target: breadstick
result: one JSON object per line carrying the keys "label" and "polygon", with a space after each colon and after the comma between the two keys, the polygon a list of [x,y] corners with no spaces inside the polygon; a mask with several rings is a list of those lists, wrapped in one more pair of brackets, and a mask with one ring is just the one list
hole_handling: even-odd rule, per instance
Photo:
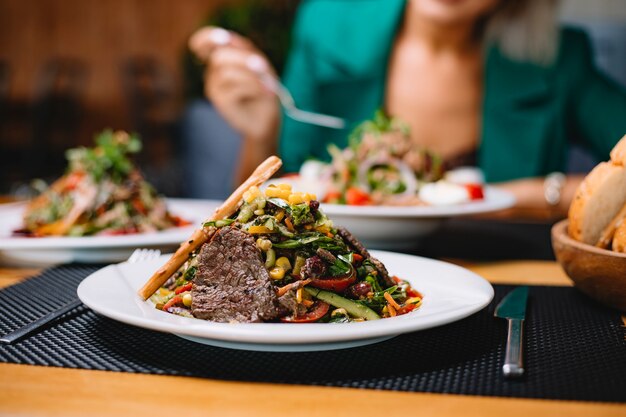
{"label": "breadstick", "polygon": [[[167,262],[167,263],[157,270],[138,292],[139,296],[144,300],[148,298],[159,288],[166,282],[168,278],[182,266],[187,260],[192,252],[208,240],[215,229],[211,227],[202,227],[194,232],[191,237],[181,244],[178,249]],[[213,221],[223,219],[229,217],[237,210],[245,192],[252,186],[258,186],[272,177],[272,175],[282,166],[282,162],[277,156],[271,156],[258,166],[248,179],[235,190],[214,213],[207,221]]]}

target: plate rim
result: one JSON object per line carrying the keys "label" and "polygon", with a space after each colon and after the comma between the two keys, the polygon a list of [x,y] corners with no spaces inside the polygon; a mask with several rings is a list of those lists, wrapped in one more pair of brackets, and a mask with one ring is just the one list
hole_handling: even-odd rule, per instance
{"label": "plate rim", "polygon": [[419,219],[420,218],[445,218],[478,214],[487,213],[509,208],[515,204],[516,200],[514,195],[507,191],[495,188],[490,186],[485,186],[485,199],[458,204],[445,205],[399,206],[386,205],[356,206],[322,203],[322,210],[329,216],[347,216],[356,217],[401,218]]}
{"label": "plate rim", "polygon": [[[486,279],[467,269],[447,262],[401,253],[382,251],[371,251],[373,255],[383,259],[387,256],[395,256],[411,258],[418,262],[425,262],[454,270],[461,271],[485,292],[479,301],[444,312],[435,318],[431,317],[424,324],[418,319],[411,320],[411,316],[384,319],[384,323],[394,324],[391,326],[380,326],[379,321],[333,325],[322,323],[301,324],[279,323],[263,323],[241,324],[217,323],[196,319],[173,316],[168,313],[153,311],[167,316],[162,317],[168,321],[159,321],[152,317],[142,317],[117,311],[92,299],[87,289],[97,278],[98,274],[104,274],[104,270],[116,268],[127,263],[109,265],[95,272],[83,280],[77,289],[77,293],[82,302],[97,313],[115,320],[134,326],[171,334],[183,334],[204,339],[247,344],[264,344],[301,345],[353,341],[423,330],[463,319],[483,309],[492,301],[494,294],[493,287]],[[155,308],[142,300],[137,294],[133,294],[129,299],[138,304],[140,309]],[[279,325],[282,332],[277,335],[266,332]],[[307,334],[300,334],[301,331],[288,331],[294,329],[307,329]],[[321,334],[314,330],[327,329]],[[118,279],[127,280],[121,273]],[[170,255],[164,255],[158,260],[163,260]],[[191,325],[181,327],[181,323]],[[131,288],[128,281],[126,287]],[[426,295],[425,303],[429,302]],[[462,310],[461,314],[456,310]]]}

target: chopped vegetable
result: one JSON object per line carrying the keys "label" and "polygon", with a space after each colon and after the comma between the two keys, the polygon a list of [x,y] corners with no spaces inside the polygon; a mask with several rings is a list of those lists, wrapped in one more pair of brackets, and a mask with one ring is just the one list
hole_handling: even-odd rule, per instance
{"label": "chopped vegetable", "polygon": [[363,318],[367,320],[376,320],[381,318],[375,311],[357,302],[350,300],[332,292],[308,287],[304,288],[310,295],[335,307],[345,309],[351,316],[356,317]]}

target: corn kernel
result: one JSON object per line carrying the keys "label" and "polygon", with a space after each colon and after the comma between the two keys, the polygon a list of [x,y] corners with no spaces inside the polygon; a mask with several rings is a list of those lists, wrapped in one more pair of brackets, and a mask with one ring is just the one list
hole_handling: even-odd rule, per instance
{"label": "corn kernel", "polygon": [[305,201],[302,193],[292,193],[289,197],[288,202],[290,205],[294,205],[303,203]]}
{"label": "corn kernel", "polygon": [[280,190],[284,190],[291,191],[292,189],[292,188],[291,184],[281,183],[282,184],[278,184],[278,188],[282,189]]}
{"label": "corn kernel", "polygon": [[283,279],[285,275],[285,270],[282,268],[278,267],[274,267],[269,270],[269,274],[272,279],[277,280]]}
{"label": "corn kernel", "polygon": [[303,200],[306,202],[308,202],[312,200],[317,200],[317,198],[315,194],[305,193],[303,196]]}
{"label": "corn kernel", "polygon": [[272,246],[272,242],[268,239],[262,238],[258,238],[256,242],[256,246],[263,251],[268,251]]}
{"label": "corn kernel", "polygon": [[289,190],[280,190],[279,197],[287,201],[289,200],[289,196],[291,195],[291,191]]}
{"label": "corn kernel", "polygon": [[258,216],[264,215],[265,213],[263,209],[258,209],[254,211],[254,214]]}
{"label": "corn kernel", "polygon": [[286,271],[290,270],[292,266],[288,258],[283,256],[284,257],[279,257],[276,261],[275,265],[278,267],[282,268]]}
{"label": "corn kernel", "polygon": [[276,187],[273,187],[269,186],[271,187],[266,188],[265,193],[266,196],[272,198],[280,197],[283,190],[280,189]]}
{"label": "corn kernel", "polygon": [[415,304],[417,305],[421,303],[421,298],[417,297],[411,297],[405,301],[405,304]]}
{"label": "corn kernel", "polygon": [[185,293],[182,298],[183,304],[187,307],[191,307],[192,303],[192,297],[191,293]]}
{"label": "corn kernel", "polygon": [[243,196],[244,200],[248,203],[251,203],[255,198],[259,197],[261,193],[260,192],[259,188],[256,186],[252,186],[245,192]]}

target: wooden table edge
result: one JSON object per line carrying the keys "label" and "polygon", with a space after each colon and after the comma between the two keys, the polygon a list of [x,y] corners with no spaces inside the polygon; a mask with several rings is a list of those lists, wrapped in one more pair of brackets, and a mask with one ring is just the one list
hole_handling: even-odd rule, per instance
{"label": "wooden table edge", "polygon": [[[177,413],[188,416],[217,414],[221,416],[252,415],[264,416],[301,415],[383,415],[394,413],[393,406],[403,413],[407,411],[424,416],[482,416],[507,417],[526,416],[531,413],[536,417],[566,414],[570,416],[626,416],[626,404],[533,399],[506,397],[489,397],[446,394],[401,392],[346,388],[240,382],[184,377],[124,373],[10,364],[0,364],[0,415],[72,416],[76,415],[107,416]],[[452,260],[496,284],[571,285],[557,263],[546,261],[511,261],[480,263]],[[0,268],[0,287],[17,282],[38,272],[34,269],[24,270]]]}
{"label": "wooden table edge", "polygon": [[0,414],[11,415],[71,416],[146,415],[150,414],[165,415],[173,413],[189,416],[201,415],[282,416],[306,415],[311,416],[345,415],[374,416],[408,412],[422,416],[450,416],[454,415],[494,417],[539,416],[565,415],[572,416],[623,416],[626,409],[624,404],[534,399],[384,391],[363,389],[221,381],[188,377],[152,375],[37,367],[25,365],[3,364],[0,368]]}

